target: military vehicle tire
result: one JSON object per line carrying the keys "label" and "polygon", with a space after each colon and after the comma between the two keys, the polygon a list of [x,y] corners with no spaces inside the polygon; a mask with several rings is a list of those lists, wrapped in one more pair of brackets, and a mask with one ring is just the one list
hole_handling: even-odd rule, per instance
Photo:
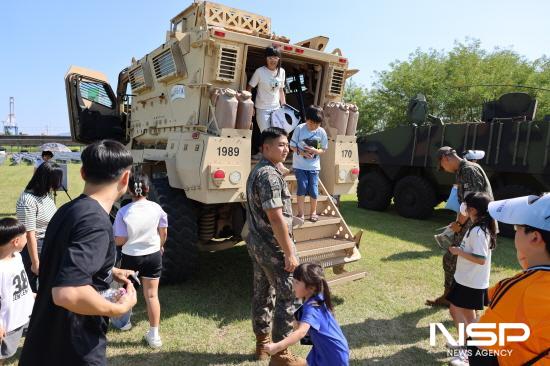
{"label": "military vehicle tire", "polygon": [[[496,189],[494,194],[495,200],[499,200],[506,199],[528,195],[532,193],[530,189],[525,186],[521,185],[505,185]],[[514,238],[515,234],[514,230],[513,225],[498,222],[499,232],[500,235],[509,238]]]}
{"label": "military vehicle tire", "polygon": [[183,282],[188,279],[196,272],[198,265],[198,228],[197,219],[193,203],[188,199],[182,190],[176,189],[170,187],[167,178],[152,179],[149,195],[149,199],[159,204],[168,215],[168,237],[164,247],[162,276],[161,277],[161,284],[167,284]]}
{"label": "military vehicle tire", "polygon": [[436,199],[436,195],[431,183],[422,177],[418,176],[406,176],[398,181],[394,190],[394,203],[399,214],[404,217],[419,219],[426,219],[432,215]]}
{"label": "military vehicle tire", "polygon": [[388,179],[381,173],[376,171],[372,171],[365,174],[361,177],[357,188],[358,206],[365,209],[380,211],[384,211],[390,204],[392,196],[392,185],[389,179]]}

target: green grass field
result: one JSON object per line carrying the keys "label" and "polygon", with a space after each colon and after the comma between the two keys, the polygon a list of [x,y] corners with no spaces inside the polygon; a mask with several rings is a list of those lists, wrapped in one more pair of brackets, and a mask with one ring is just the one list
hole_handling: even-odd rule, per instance
{"label": "green grass field", "polygon": [[[358,209],[354,195],[342,199],[341,211],[354,232],[360,229],[364,230],[361,245],[362,260],[349,266],[350,270],[365,269],[369,272],[365,279],[333,288],[336,316],[351,346],[352,365],[441,365],[447,360],[443,339],[440,335],[439,347],[429,347],[429,322],[441,322],[451,326],[448,310],[424,307],[425,299],[434,297],[442,292],[443,273],[441,267],[442,252],[435,244],[432,237],[435,229],[450,222],[453,216],[446,210],[438,209],[430,221],[421,221],[402,218],[392,209],[382,213]],[[161,350],[149,350],[141,340],[148,327],[147,318],[142,298],[134,310],[134,328],[128,332],[111,331],[108,335],[109,342],[108,355],[110,365],[257,365],[252,359],[254,340],[249,317],[252,280],[251,265],[244,245],[226,251],[202,254],[200,270],[192,281],[178,286],[161,287],[160,294],[162,310],[161,333],[164,345]],[[12,167],[0,165],[0,216],[15,215],[15,201],[33,172],[30,166]],[[510,239],[500,239],[493,257],[491,284],[518,271],[513,243]],[[77,196],[83,188],[77,165],[70,165],[70,196]],[[294,353],[306,356],[309,346],[293,346]],[[66,203],[65,193],[58,195],[58,204]]]}

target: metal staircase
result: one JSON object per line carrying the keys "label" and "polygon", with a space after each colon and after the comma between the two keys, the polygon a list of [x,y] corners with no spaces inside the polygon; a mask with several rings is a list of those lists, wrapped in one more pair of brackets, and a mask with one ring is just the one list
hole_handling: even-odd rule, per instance
{"label": "metal staircase", "polygon": [[[308,220],[310,216],[306,215],[304,223],[293,227],[294,238],[296,242],[297,254],[301,263],[308,262],[318,263],[325,268],[331,267],[334,273],[332,277],[326,277],[330,286],[360,279],[366,276],[366,272],[361,270],[348,272],[344,268],[345,264],[359,260],[361,256],[358,248],[363,230],[354,235],[344,220],[331,196],[327,192],[321,181],[319,179],[319,194],[317,206],[317,212],[320,219],[314,223]],[[296,195],[297,187],[296,177],[292,174],[285,177],[292,195],[293,212],[297,212],[297,199]],[[305,197],[304,213],[310,213],[310,200],[308,196]]]}

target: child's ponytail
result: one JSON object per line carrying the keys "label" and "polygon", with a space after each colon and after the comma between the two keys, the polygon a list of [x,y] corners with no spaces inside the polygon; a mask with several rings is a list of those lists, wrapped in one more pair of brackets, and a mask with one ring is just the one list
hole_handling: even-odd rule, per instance
{"label": "child's ponytail", "polygon": [[132,194],[137,197],[146,197],[149,191],[150,187],[150,183],[149,179],[147,175],[141,172],[136,171],[131,174],[129,181],[129,189]]}
{"label": "child's ponytail", "polygon": [[322,283],[322,291],[324,299],[325,304],[330,311],[333,312],[333,307],[331,299],[331,294],[327,281],[323,278],[321,279]]}

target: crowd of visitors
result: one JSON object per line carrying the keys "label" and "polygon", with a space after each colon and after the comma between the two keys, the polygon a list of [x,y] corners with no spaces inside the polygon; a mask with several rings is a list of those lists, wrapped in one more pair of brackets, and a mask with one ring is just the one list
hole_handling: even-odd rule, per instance
{"label": "crowd of visitors", "polygon": [[[25,339],[19,365],[105,365],[109,320],[120,330],[130,330],[132,310],[137,301],[136,286],[142,285],[149,323],[144,339],[150,347],[161,348],[159,285],[162,272],[162,258],[168,234],[168,216],[161,206],[147,199],[151,184],[148,176],[138,170],[132,171],[133,159],[129,151],[119,142],[104,140],[90,144],[82,152],[81,178],[85,181],[83,194],[57,209],[54,194],[61,186],[63,172],[58,165],[49,161],[53,154],[46,151],[16,203],[16,218],[0,219],[0,361],[14,356],[23,335]],[[294,366],[311,365],[344,366],[349,364],[350,352],[347,340],[336,320],[330,290],[321,266],[313,263],[299,263],[292,230],[307,218],[314,223],[318,221],[316,206],[321,155],[329,148],[327,134],[321,126],[324,120],[323,108],[313,105],[305,110],[305,122],[294,130],[290,139],[286,130],[272,125],[271,114],[285,103],[285,74],[278,49],[269,46],[266,50],[266,65],[255,71],[247,89],[257,88],[256,119],[261,132],[259,161],[249,174],[246,185],[246,219],[248,230],[245,239],[253,270],[252,327],[256,340],[255,359],[268,360],[270,366]],[[490,182],[480,165],[459,156],[451,146],[439,148],[436,156],[440,169],[456,175],[456,197],[460,205],[455,220],[446,227],[450,245],[443,256],[444,290],[442,295],[425,303],[430,306],[447,306],[457,328],[475,323],[524,323],[530,330],[530,336],[525,342],[514,342],[507,338],[492,346],[477,347],[449,343],[447,347],[455,351],[450,365],[550,365],[550,194],[494,201]],[[498,221],[516,226],[515,246],[522,273],[489,287],[492,253],[497,247]],[[292,196],[284,176],[290,172],[283,164],[293,151],[292,166],[297,182],[297,212],[293,212]],[[129,190],[133,201],[119,209],[112,224],[109,217],[112,207]],[[299,342],[313,346],[306,359],[293,355],[289,347]],[[304,212],[305,195],[310,197],[310,212]],[[121,248],[121,261],[117,265],[117,247]],[[483,349],[495,352],[478,352]]]}

